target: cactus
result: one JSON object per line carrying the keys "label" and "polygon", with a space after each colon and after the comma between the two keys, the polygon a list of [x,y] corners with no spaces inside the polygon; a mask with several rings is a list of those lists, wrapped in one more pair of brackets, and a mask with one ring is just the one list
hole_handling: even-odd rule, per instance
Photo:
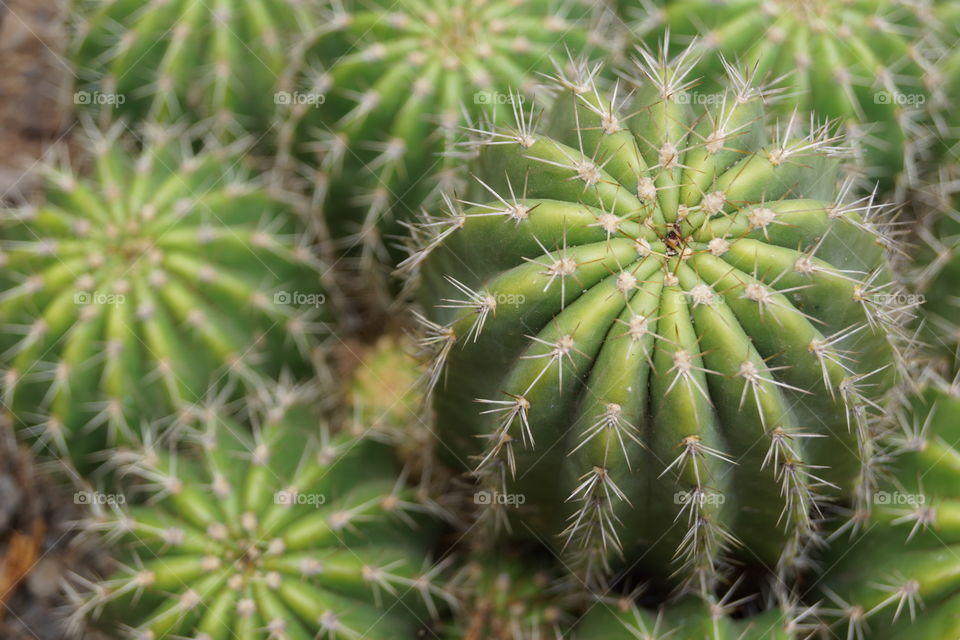
{"label": "cactus", "polygon": [[823,575],[817,583],[824,601],[838,619],[833,636],[856,640],[867,637],[879,640],[929,640],[960,637],[960,501],[960,399],[955,390],[929,391],[913,400],[911,412],[905,417],[902,430],[892,438],[894,476],[877,492],[872,517],[862,514],[854,520],[860,534],[833,546],[834,551],[825,559]]}
{"label": "cactus", "polygon": [[935,5],[936,44],[932,48],[936,63],[931,73],[927,74],[927,84],[931,95],[929,132],[934,141],[926,145],[929,149],[931,158],[946,165],[956,165],[960,159],[960,118],[956,113],[954,97],[960,93],[960,6],[952,2],[940,2]]}
{"label": "cactus", "polygon": [[[291,57],[306,63],[292,67],[285,84],[290,99],[287,120],[281,132],[281,166],[294,159],[307,163],[302,168],[325,212],[332,234],[344,242],[344,250],[362,247],[363,256],[385,258],[389,239],[403,231],[398,223],[413,219],[423,203],[459,184],[464,128],[475,126],[483,112],[498,120],[512,112],[512,103],[543,98],[537,88],[540,73],[553,72],[555,61],[564,59],[570,51],[581,53],[601,44],[591,30],[594,11],[586,0],[555,2],[551,0],[442,0],[426,3],[413,0],[387,3],[332,3],[321,25]],[[337,58],[331,51],[347,52]]]}
{"label": "cactus", "polygon": [[779,79],[785,95],[780,101],[785,113],[796,108],[843,121],[862,154],[862,159],[852,167],[869,180],[882,179],[885,188],[910,186],[917,180],[917,144],[923,128],[919,124],[928,95],[924,84],[934,65],[927,59],[925,26],[933,20],[924,0],[888,0],[841,2],[830,0],[692,0],[662,4],[643,0],[630,4],[647,6],[639,30],[669,31],[677,42],[700,35],[699,49],[708,53],[698,69],[713,88],[722,77],[721,55],[749,66],[757,65],[758,75],[772,81]]}
{"label": "cactus", "polygon": [[799,632],[803,627],[803,621],[792,620],[778,611],[774,610],[739,619],[732,618],[729,613],[742,603],[713,602],[708,603],[691,598],[665,606],[655,612],[639,608],[626,598],[595,605],[583,618],[576,628],[574,639],[579,640],[714,640],[791,640],[807,637]]}
{"label": "cactus", "polygon": [[94,152],[90,177],[82,177],[68,165],[48,167],[42,205],[0,212],[0,326],[0,364],[3,370],[3,404],[12,410],[23,433],[79,464],[107,444],[134,442],[143,427],[172,419],[186,406],[203,399],[212,382],[236,381],[257,387],[264,376],[312,377],[320,358],[318,337],[330,316],[321,277],[325,270],[300,235],[291,209],[269,195],[238,168],[234,148],[193,153],[190,140],[171,130],[148,130],[142,151],[130,152],[117,138],[118,128],[88,142]]}
{"label": "cactus", "polygon": [[103,120],[110,121],[118,114],[136,120],[148,118],[171,123],[185,117],[195,120],[207,120],[218,133],[229,136],[251,131],[264,136],[274,124],[276,84],[289,62],[289,52],[302,32],[317,19],[308,2],[261,0],[237,3],[230,0],[193,1],[187,0],[142,3],[125,0],[81,0],[77,4],[72,55],[80,77],[76,101],[97,109]]}
{"label": "cactus", "polygon": [[309,640],[322,637],[332,640],[410,638],[451,599],[440,583],[441,565],[432,566],[426,561],[436,527],[427,510],[416,502],[396,472],[391,450],[378,443],[345,435],[333,436],[321,428],[304,389],[281,386],[252,403],[250,425],[237,421],[217,401],[197,409],[191,435],[196,449],[180,454],[153,447],[125,457],[123,468],[150,497],[149,501],[95,513],[83,527],[100,533],[124,553],[114,573],[102,581],[77,580],[69,585],[77,623],[89,616],[108,626],[116,622],[128,638],[226,640],[230,638]]}
{"label": "cactus", "polygon": [[496,553],[476,553],[461,569],[459,573],[452,581],[452,590],[458,599],[457,617],[441,636],[450,640],[560,640],[573,619],[566,611],[565,601],[570,594],[569,590],[558,590],[555,576],[550,571],[536,570],[534,565],[513,554]]}
{"label": "cactus", "polygon": [[[810,546],[819,540],[820,505],[827,499],[867,502],[875,481],[871,433],[887,388],[901,376],[902,350],[910,345],[899,327],[906,310],[887,301],[898,285],[890,278],[883,253],[893,244],[873,199],[847,201],[848,183],[838,189],[831,156],[834,141],[822,127],[804,135],[796,118],[776,126],[768,140],[762,93],[732,67],[728,92],[690,104],[686,74],[695,61],[688,52],[673,60],[645,52],[636,65],[646,79],[629,104],[574,77],[541,127],[533,114],[485,135],[477,169],[480,194],[423,223],[420,250],[403,265],[416,278],[426,315],[424,343],[436,347],[434,405],[440,440],[488,491],[525,496],[523,508],[507,511],[537,536],[562,548],[591,581],[599,578],[618,556],[694,592],[709,592],[730,561],[775,566],[784,579],[806,563]],[[492,501],[491,517],[501,518],[504,500]]]}

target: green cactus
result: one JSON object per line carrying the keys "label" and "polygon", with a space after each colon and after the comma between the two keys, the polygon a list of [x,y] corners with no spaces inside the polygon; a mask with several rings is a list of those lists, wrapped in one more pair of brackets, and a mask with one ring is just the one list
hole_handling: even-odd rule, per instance
{"label": "green cactus", "polygon": [[225,415],[223,405],[209,404],[195,411],[195,451],[179,454],[151,447],[124,460],[123,469],[150,496],[150,500],[95,514],[84,528],[99,531],[124,554],[116,571],[103,582],[77,581],[70,586],[76,621],[99,616],[100,624],[118,626],[129,638],[228,640],[233,638],[307,640],[323,637],[334,640],[411,638],[452,599],[440,584],[441,565],[428,565],[429,547],[437,528],[429,510],[416,502],[395,471],[391,451],[379,443],[343,435],[332,438],[320,425],[303,389],[280,387],[253,405],[250,426]]}
{"label": "green cactus", "polygon": [[130,153],[118,139],[116,126],[108,135],[88,141],[94,151],[90,177],[82,177],[68,166],[49,167],[41,205],[0,211],[0,326],[3,405],[10,407],[24,433],[77,463],[109,444],[135,441],[142,428],[172,418],[184,407],[203,399],[212,383],[236,381],[257,387],[264,376],[290,375],[297,379],[313,375],[321,356],[318,337],[327,327],[330,288],[321,285],[324,269],[300,234],[290,208],[250,181],[238,167],[234,149],[192,153],[191,140],[167,129],[146,132],[143,150]]}
{"label": "green cactus", "polygon": [[877,492],[872,517],[860,513],[854,521],[860,534],[835,546],[824,562],[824,572],[817,584],[824,601],[834,608],[829,612],[838,617],[835,636],[856,640],[867,637],[878,640],[935,640],[960,637],[960,465],[960,397],[956,390],[931,392],[914,399],[912,411],[904,421],[902,431],[893,440],[895,475]]}
{"label": "green cactus", "polygon": [[559,2],[551,0],[401,0],[397,2],[333,2],[321,25],[292,57],[305,64],[292,67],[285,85],[290,98],[287,120],[281,132],[281,166],[296,159],[324,209],[333,237],[343,240],[345,249],[361,248],[365,256],[386,259],[390,238],[403,232],[399,222],[413,220],[424,203],[460,184],[463,149],[458,146],[467,127],[474,127],[482,116],[501,120],[512,112],[514,102],[544,99],[537,86],[541,73],[552,73],[556,64],[575,51],[578,55],[593,48],[606,52],[606,44],[591,29],[597,10],[586,0]]}
{"label": "green cactus", "polygon": [[[602,601],[591,608],[578,625],[574,636],[576,640],[791,640],[802,638],[803,621],[791,620],[779,611],[770,611],[738,619],[730,617],[730,608],[726,602],[706,603],[697,599],[689,598],[677,603],[664,606],[656,612],[639,608],[628,600]],[[734,603],[733,609],[741,603]]]}
{"label": "green cactus", "polygon": [[931,96],[929,131],[932,141],[925,145],[930,151],[929,156],[941,163],[954,166],[960,163],[960,121],[955,106],[955,97],[960,94],[960,5],[954,2],[936,2],[935,7],[935,24],[937,28],[937,41],[933,49],[936,63],[931,73],[927,74],[927,83]]}
{"label": "green cactus", "polygon": [[230,0],[167,0],[147,3],[128,0],[79,0],[75,9],[74,42],[71,56],[79,72],[77,102],[97,109],[103,120],[112,121],[117,114],[136,120],[147,118],[168,122],[182,119],[207,120],[218,133],[236,135],[251,131],[264,136],[275,123],[277,83],[289,62],[289,51],[307,27],[317,19],[308,1],[251,0],[242,2]]}
{"label": "green cactus", "polygon": [[565,601],[570,592],[560,587],[550,571],[535,569],[533,564],[513,554],[491,553],[473,555],[452,581],[452,590],[458,599],[457,617],[444,631],[442,637],[452,640],[560,640],[573,618],[566,612]]}
{"label": "green cactus", "polygon": [[486,135],[476,172],[487,201],[426,221],[423,248],[404,265],[419,279],[427,329],[424,343],[436,346],[434,405],[439,439],[487,490],[507,495],[492,502],[494,518],[519,493],[526,503],[508,511],[539,537],[564,548],[591,578],[602,575],[607,560],[620,554],[662,579],[671,576],[693,591],[708,592],[731,558],[790,574],[805,564],[809,545],[818,539],[819,504],[827,498],[867,503],[873,486],[872,429],[886,389],[900,376],[900,349],[909,346],[900,329],[901,305],[885,265],[884,248],[891,244],[873,200],[846,201],[847,183],[838,193],[831,151],[833,141],[822,128],[805,136],[795,118],[776,126],[769,140],[761,93],[731,69],[730,90],[700,103],[685,99],[690,58],[685,54],[672,62],[645,52],[637,67],[647,80],[629,104],[580,81],[570,81],[543,126],[533,126],[534,115]]}
{"label": "green cactus", "polygon": [[785,95],[777,101],[785,114],[794,109],[844,121],[862,156],[852,168],[870,181],[881,179],[885,188],[911,186],[917,179],[917,145],[922,129],[919,123],[928,97],[924,83],[933,66],[925,54],[926,27],[933,20],[925,0],[685,0],[663,4],[643,0],[629,4],[647,6],[638,30],[668,31],[679,44],[699,35],[698,50],[708,53],[697,70],[713,89],[723,77],[722,56],[749,66],[757,65],[758,77],[771,81],[779,79]]}

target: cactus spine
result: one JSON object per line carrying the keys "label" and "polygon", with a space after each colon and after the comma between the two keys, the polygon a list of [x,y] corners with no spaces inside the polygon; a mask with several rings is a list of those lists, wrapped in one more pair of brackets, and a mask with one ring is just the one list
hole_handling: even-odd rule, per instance
{"label": "cactus spine", "polygon": [[226,414],[223,405],[212,403],[197,409],[189,438],[196,446],[182,454],[151,447],[124,460],[124,468],[151,500],[94,516],[85,528],[98,531],[125,551],[114,574],[99,583],[79,583],[73,587],[77,618],[100,615],[103,624],[117,623],[129,638],[154,640],[187,637],[199,640],[227,640],[231,638],[308,640],[319,637],[333,639],[414,637],[418,630],[449,598],[436,578],[442,568],[426,563],[435,525],[398,476],[389,449],[372,441],[328,434],[319,424],[303,389],[281,387],[251,403],[251,428]]}
{"label": "cactus spine", "polygon": [[628,104],[584,78],[571,79],[543,126],[535,126],[533,114],[485,135],[478,167],[479,196],[424,225],[423,248],[404,265],[419,274],[427,334],[424,341],[437,347],[435,406],[440,438],[491,491],[525,495],[525,508],[516,512],[530,530],[567,550],[593,580],[604,572],[607,560],[621,554],[661,577],[669,576],[693,591],[709,592],[732,556],[751,565],[759,560],[787,576],[805,563],[808,547],[818,539],[819,504],[828,497],[866,503],[874,486],[872,417],[898,370],[899,306],[886,303],[892,290],[883,251],[891,243],[872,199],[849,202],[832,174],[834,140],[821,127],[805,135],[796,119],[778,124],[768,139],[761,92],[731,68],[730,90],[702,102],[687,100],[689,52],[672,61],[647,53],[637,63],[642,85]]}
{"label": "cactus spine", "polygon": [[312,376],[319,356],[317,339],[329,320],[327,290],[321,285],[324,269],[300,234],[292,211],[248,179],[238,167],[234,149],[193,153],[190,139],[170,130],[148,130],[142,151],[132,153],[117,139],[118,127],[90,142],[95,153],[90,177],[81,177],[69,166],[48,168],[44,202],[38,206],[0,212],[0,259],[4,267],[0,280],[0,363],[3,369],[3,403],[12,409],[23,432],[77,461],[109,444],[135,441],[142,428],[173,420],[181,409],[202,400],[212,383],[234,381],[257,386],[264,376]]}

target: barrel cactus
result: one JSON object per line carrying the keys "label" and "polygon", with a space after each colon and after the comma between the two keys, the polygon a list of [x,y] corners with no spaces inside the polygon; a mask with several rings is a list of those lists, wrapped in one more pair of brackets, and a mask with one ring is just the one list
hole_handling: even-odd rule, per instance
{"label": "barrel cactus", "polygon": [[741,603],[714,602],[708,603],[695,599],[688,599],[664,606],[655,612],[640,608],[625,599],[595,604],[577,626],[574,636],[576,640],[656,640],[664,639],[677,640],[793,640],[806,637],[806,620],[791,620],[779,611],[774,610],[750,616],[733,618],[730,613]]}
{"label": "barrel cactus", "polygon": [[304,64],[292,66],[285,82],[286,121],[281,130],[281,164],[294,159],[305,162],[305,174],[316,192],[334,236],[345,241],[344,249],[362,248],[364,255],[385,258],[390,238],[403,232],[399,222],[414,218],[423,203],[458,184],[464,128],[475,126],[482,113],[497,120],[509,115],[517,105],[544,98],[537,86],[541,73],[553,73],[555,64],[567,61],[568,52],[586,52],[601,45],[592,29],[595,11],[586,0],[559,3],[548,0],[443,0],[428,3],[405,0],[397,2],[332,2],[321,24],[292,56]]}
{"label": "barrel cactus", "polygon": [[277,81],[288,64],[289,52],[300,33],[317,18],[309,2],[275,2],[264,0],[236,3],[229,0],[198,2],[191,0],[170,0],[158,3],[141,3],[124,0],[79,0],[75,12],[75,40],[71,54],[80,80],[75,98],[79,105],[94,108],[106,121],[118,114],[137,120],[147,117],[165,121],[187,117],[194,120],[207,120],[220,134],[237,135],[250,130],[264,136],[275,123]]}
{"label": "barrel cactus", "polygon": [[633,7],[647,6],[639,24],[658,33],[668,31],[677,43],[699,35],[698,49],[709,53],[698,70],[710,82],[722,79],[721,55],[757,69],[758,76],[777,83],[785,94],[779,102],[786,112],[795,108],[844,121],[863,158],[851,166],[871,181],[882,177],[885,187],[910,185],[917,180],[917,145],[921,130],[919,123],[928,97],[924,81],[933,66],[925,53],[926,26],[932,21],[927,2],[908,0],[846,1],[818,0],[687,0],[668,3],[632,2]]}
{"label": "barrel cactus", "polygon": [[426,221],[423,248],[404,265],[419,278],[427,344],[437,346],[434,404],[438,433],[452,459],[474,471],[493,508],[525,522],[523,528],[566,550],[590,578],[599,577],[617,556],[695,591],[708,593],[730,560],[776,567],[785,575],[802,566],[819,534],[820,505],[827,498],[867,503],[875,481],[873,425],[887,388],[900,376],[900,306],[884,257],[891,242],[879,207],[869,199],[850,202],[836,181],[833,140],[823,127],[807,133],[795,118],[768,128],[761,93],[731,67],[730,89],[703,101],[689,101],[688,55],[672,61],[647,53],[636,64],[645,81],[628,105],[614,89],[605,94],[589,83],[571,82],[541,126],[525,116],[514,127],[491,130],[480,142],[478,192],[467,205]]}
{"label": "barrel cactus", "polygon": [[914,400],[912,413],[906,417],[902,431],[892,439],[895,475],[876,493],[873,517],[860,519],[859,535],[835,545],[818,585],[823,599],[838,619],[834,636],[857,640],[867,637],[879,640],[928,640],[960,637],[960,458],[960,398],[952,391],[930,392]]}
{"label": "barrel cactus", "polygon": [[3,405],[11,408],[24,434],[77,462],[108,444],[134,441],[144,425],[156,426],[205,396],[212,383],[233,381],[255,386],[264,378],[287,374],[296,378],[312,376],[320,359],[319,338],[330,316],[322,266],[299,231],[291,208],[269,195],[237,168],[234,148],[193,153],[191,140],[169,129],[147,131],[142,151],[129,151],[117,138],[118,128],[88,142],[94,153],[90,175],[85,178],[67,165],[48,168],[42,205],[0,211],[0,326]]}
{"label": "barrel cactus", "polygon": [[114,573],[101,582],[78,581],[69,588],[76,605],[76,620],[95,617],[98,624],[120,628],[130,638],[220,640],[234,638],[294,640],[415,637],[417,631],[450,600],[438,577],[442,569],[427,562],[436,527],[427,510],[416,502],[397,474],[391,450],[374,441],[327,434],[297,388],[280,387],[253,405],[250,425],[233,418],[214,402],[196,410],[192,434],[196,446],[181,454],[153,447],[125,458],[124,469],[149,498],[93,515],[84,529],[101,532],[123,554]]}

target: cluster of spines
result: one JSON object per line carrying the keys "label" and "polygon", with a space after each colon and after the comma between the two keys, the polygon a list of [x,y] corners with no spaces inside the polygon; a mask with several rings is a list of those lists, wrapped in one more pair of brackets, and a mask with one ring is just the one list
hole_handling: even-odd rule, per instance
{"label": "cluster of spines", "polygon": [[[867,509],[878,471],[872,461],[879,409],[869,390],[880,370],[856,375],[847,364],[854,355],[842,352],[833,345],[862,331],[881,329],[893,333],[898,372],[905,372],[907,359],[903,352],[913,348],[914,340],[900,329],[912,310],[892,301],[893,284],[882,278],[882,267],[868,273],[832,269],[830,273],[853,283],[866,321],[811,343],[810,350],[821,362],[826,390],[844,401],[849,429],[856,431],[863,463],[853,498],[859,508]],[[763,466],[772,465],[786,505],[780,519],[797,534],[782,557],[779,572],[784,576],[804,562],[810,544],[819,544],[817,516],[822,500],[817,488],[833,486],[817,476],[817,467],[804,463],[793,445],[811,435],[774,429]],[[705,592],[715,580],[720,551],[736,542],[708,516],[707,493],[716,490],[708,487],[699,468],[700,460],[727,458],[694,439],[667,468],[694,478],[682,515],[688,519],[688,533],[677,553],[684,571],[692,570],[690,588]],[[627,498],[601,466],[585,473],[569,500],[583,503],[564,532],[568,543],[578,542],[592,566],[587,573],[601,573],[610,550],[619,550],[618,519],[613,504]],[[516,474],[514,447],[534,448],[534,437],[527,419],[531,406],[526,392],[499,399],[479,399],[483,413],[499,414],[498,428],[486,437],[485,453],[478,456],[475,472],[481,483],[502,492],[509,474]],[[433,250],[461,229],[470,216],[496,216],[516,225],[527,219],[532,208],[521,185],[512,185],[508,176],[508,193],[500,193],[478,180],[497,202],[485,204],[447,199],[448,216],[429,218],[413,232],[421,244],[400,268],[415,276]],[[436,304],[465,313],[456,319],[461,330],[423,318],[426,335],[423,346],[434,348],[438,357],[431,369],[434,385],[443,377],[444,360],[458,344],[474,343],[498,308],[496,291],[475,290],[448,276],[448,282],[460,294]],[[883,209],[871,196],[851,202],[849,180],[830,209],[830,218],[857,226],[887,251],[897,247],[895,228],[883,219]],[[811,136],[797,138],[800,123],[795,115],[776,129],[773,143],[766,152],[772,164],[797,161],[810,154],[836,154],[842,151],[827,127],[814,127]],[[694,84],[684,79],[696,61],[686,61],[686,53],[672,62],[646,53],[638,68],[666,100]],[[548,377],[563,384],[563,365],[578,353],[574,335],[558,335],[555,341],[536,340],[535,352],[522,357],[544,361],[541,373],[532,377],[528,391]],[[614,133],[626,127],[615,100],[605,104],[589,75],[584,82],[560,82],[561,87],[575,87],[574,95],[601,119],[605,133]],[[527,150],[538,141],[533,115],[517,109],[515,127],[477,131],[480,145],[518,145]],[[636,440],[635,427],[622,419],[616,405],[610,405],[586,434],[582,446],[599,434],[613,434],[607,441],[607,448]],[[580,265],[566,254],[565,245],[552,252],[541,244],[546,261],[525,259],[543,266],[547,289],[557,284],[562,290]],[[605,160],[592,156],[582,147],[562,168],[571,171],[570,182],[583,184],[584,193],[598,184]],[[684,382],[703,395],[703,376],[716,373],[703,368],[695,354],[676,352],[671,370],[675,383]],[[750,368],[740,370],[745,380],[744,401],[750,396],[760,405],[758,394],[764,384],[784,384]],[[733,74],[734,95],[723,96],[733,104],[765,94],[753,86],[752,78]],[[630,219],[608,211],[594,225],[607,230],[608,238]],[[756,286],[743,294],[761,305],[778,303],[764,287]],[[816,257],[817,243],[797,268],[811,274],[824,269]],[[624,334],[642,339],[650,333],[646,323],[624,325]],[[761,220],[757,212],[750,229],[776,224],[776,213]],[[742,135],[739,130],[723,131],[723,122],[718,124],[719,143]],[[503,505],[492,504],[489,511],[494,521],[506,522]],[[669,169],[672,155],[662,148],[660,170]],[[706,290],[693,304],[710,304]],[[841,381],[832,379],[835,372],[843,373]],[[711,195],[706,193],[703,206],[708,206]],[[650,182],[651,198],[658,185]],[[710,146],[710,139],[694,146]],[[631,274],[623,272],[624,286]],[[466,327],[464,316],[474,318]]]}

